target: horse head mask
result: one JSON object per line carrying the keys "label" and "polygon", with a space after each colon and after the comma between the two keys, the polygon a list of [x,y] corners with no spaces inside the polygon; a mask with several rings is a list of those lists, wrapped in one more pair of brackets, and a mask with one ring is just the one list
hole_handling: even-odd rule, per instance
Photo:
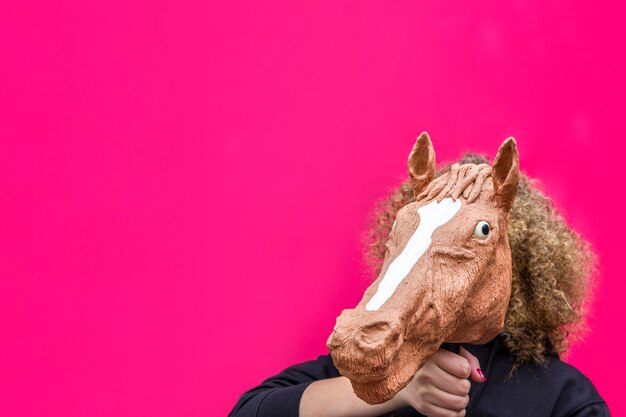
{"label": "horse head mask", "polygon": [[386,245],[387,249],[380,275],[365,292],[357,307],[342,312],[327,343],[334,363],[341,373],[349,379],[357,396],[370,404],[382,403],[390,399],[409,382],[415,373],[444,342],[484,344],[502,331],[511,290],[512,264],[507,231],[507,215],[516,195],[519,178],[519,161],[515,139],[509,138],[501,145],[492,166],[485,164],[454,164],[448,172],[433,180],[436,166],[434,149],[428,135],[425,131],[418,138],[408,158],[408,169],[416,199],[399,210]]}

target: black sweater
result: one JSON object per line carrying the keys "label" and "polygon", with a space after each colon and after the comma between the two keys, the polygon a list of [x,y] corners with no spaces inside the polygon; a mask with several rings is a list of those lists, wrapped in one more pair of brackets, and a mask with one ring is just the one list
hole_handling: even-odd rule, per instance
{"label": "black sweater", "polygon": [[[470,401],[466,409],[466,416],[525,416],[540,417],[544,416],[567,417],[610,416],[608,408],[588,378],[575,368],[559,360],[558,355],[550,354],[547,366],[530,363],[519,368],[510,376],[512,357],[504,347],[500,336],[485,345],[462,345],[477,358],[487,378],[487,383],[477,383],[471,380]],[[323,355],[314,360],[291,366],[280,373],[267,379],[242,395],[231,412],[229,417],[298,417],[300,397],[309,384],[317,380],[341,376],[328,355]],[[405,416],[418,417],[423,415],[410,407],[405,407],[384,416]]]}

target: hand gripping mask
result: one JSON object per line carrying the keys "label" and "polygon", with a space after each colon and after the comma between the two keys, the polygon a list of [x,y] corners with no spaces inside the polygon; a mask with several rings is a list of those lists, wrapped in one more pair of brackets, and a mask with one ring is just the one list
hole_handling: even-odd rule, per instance
{"label": "hand gripping mask", "polygon": [[512,263],[507,231],[507,216],[516,195],[519,179],[519,159],[515,140],[511,137],[503,142],[492,165],[484,164],[454,164],[448,172],[433,180],[435,171],[435,155],[429,135],[425,131],[418,138],[408,158],[408,169],[416,199],[399,210],[386,245],[387,249],[380,275],[369,287],[356,307],[342,311],[327,342],[334,363],[342,375],[349,379],[357,396],[369,404],[378,404],[390,399],[405,386],[443,342],[480,344],[489,341],[502,331],[511,290]]}

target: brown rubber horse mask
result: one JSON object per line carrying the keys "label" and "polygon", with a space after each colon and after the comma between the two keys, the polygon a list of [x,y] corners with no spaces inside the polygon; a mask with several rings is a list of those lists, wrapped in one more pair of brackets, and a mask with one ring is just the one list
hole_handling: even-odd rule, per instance
{"label": "brown rubber horse mask", "polygon": [[416,199],[400,209],[386,245],[387,250],[379,277],[369,287],[356,307],[342,312],[327,343],[334,363],[341,373],[349,379],[357,396],[372,405],[388,401],[409,382],[415,373],[444,342],[481,344],[490,340],[502,331],[511,290],[512,264],[507,232],[507,215],[517,192],[519,177],[519,161],[515,139],[509,138],[501,145],[492,167],[487,164],[454,164],[449,171],[433,181],[435,170],[435,155],[429,135],[425,132],[419,136],[408,159],[408,167]]}

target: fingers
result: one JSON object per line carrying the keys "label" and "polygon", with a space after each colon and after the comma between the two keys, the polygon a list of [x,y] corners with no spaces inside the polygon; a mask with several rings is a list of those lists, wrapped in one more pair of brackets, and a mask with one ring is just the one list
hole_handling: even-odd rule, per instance
{"label": "fingers", "polygon": [[478,359],[462,347],[457,354],[441,348],[436,352],[432,356],[416,374],[406,388],[405,401],[421,413],[430,417],[440,417],[465,416],[465,409],[469,402],[469,393],[471,386],[470,377],[479,382],[485,382],[480,372]]}
{"label": "fingers", "polygon": [[433,360],[439,367],[458,378],[466,378],[470,377],[472,369],[471,370],[470,362],[464,357],[443,349],[439,349],[433,356]]}
{"label": "fingers", "polygon": [[459,353],[462,356],[469,362],[471,371],[471,375],[470,375],[473,380],[477,382],[481,382],[481,383],[486,381],[486,379],[481,369],[480,370],[480,365],[478,359],[465,349],[461,346]]}
{"label": "fingers", "polygon": [[430,402],[440,407],[456,411],[461,411],[459,410],[465,409],[469,402],[469,395],[455,395],[450,393],[443,390],[432,388],[430,395]]}
{"label": "fingers", "polygon": [[454,395],[436,388],[433,388],[423,395],[424,404],[421,408],[420,412],[430,417],[465,416],[465,408],[469,402],[469,396],[465,395],[464,396]]}
{"label": "fingers", "polygon": [[457,396],[464,396],[469,393],[471,386],[470,381],[465,378],[459,378],[438,367],[434,367],[429,376],[430,381],[429,382],[436,387],[441,390]]}

